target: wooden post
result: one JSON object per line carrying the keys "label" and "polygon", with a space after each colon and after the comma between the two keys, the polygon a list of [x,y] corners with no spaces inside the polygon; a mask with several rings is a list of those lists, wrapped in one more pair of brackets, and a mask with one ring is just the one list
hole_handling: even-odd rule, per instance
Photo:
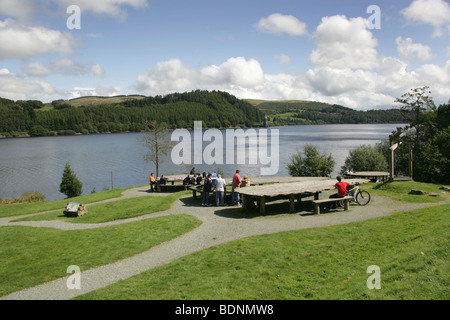
{"label": "wooden post", "polygon": [[350,200],[346,199],[344,201],[344,211],[347,211],[349,208],[349,201]]}
{"label": "wooden post", "polygon": [[318,203],[314,203],[314,214],[320,215],[320,204]]}
{"label": "wooden post", "polygon": [[111,180],[112,190],[114,190],[113,175],[113,171],[111,171]]}
{"label": "wooden post", "polygon": [[410,148],[410,172],[411,180],[414,181],[413,174],[413,150],[411,145]]}
{"label": "wooden post", "polygon": [[295,196],[294,194],[290,194],[289,196],[290,206],[290,212],[294,212],[295,210]]}
{"label": "wooden post", "polygon": [[259,203],[260,205],[260,214],[265,214],[265,196],[261,196],[260,199]]}

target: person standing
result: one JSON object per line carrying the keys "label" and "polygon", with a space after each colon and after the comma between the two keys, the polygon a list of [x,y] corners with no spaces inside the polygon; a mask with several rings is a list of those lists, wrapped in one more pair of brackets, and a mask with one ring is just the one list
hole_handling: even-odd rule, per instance
{"label": "person standing", "polygon": [[216,202],[216,206],[219,206],[219,202],[221,207],[224,205],[224,197],[226,182],[221,176],[220,173],[217,177],[215,184]]}
{"label": "person standing", "polygon": [[236,172],[232,179],[232,205],[239,205],[240,203],[240,195],[236,191],[237,188],[240,188],[242,181],[242,180],[240,176],[240,171],[238,170],[236,170]]}
{"label": "person standing", "polygon": [[210,175],[209,173],[205,180],[203,186],[202,202],[202,206],[208,206],[210,205],[209,200],[209,194],[212,189],[211,173]]}

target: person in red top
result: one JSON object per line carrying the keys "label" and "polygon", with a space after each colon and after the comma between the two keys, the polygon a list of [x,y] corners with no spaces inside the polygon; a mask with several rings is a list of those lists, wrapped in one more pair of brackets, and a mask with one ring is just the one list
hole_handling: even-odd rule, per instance
{"label": "person in red top", "polygon": [[[329,198],[341,198],[345,196],[346,194],[347,186],[349,186],[351,184],[342,180],[341,176],[337,176],[337,181],[338,181],[335,185],[335,189],[336,187],[338,191],[337,193],[330,196]],[[334,201],[330,207],[330,209],[334,209],[336,207],[336,203]]]}
{"label": "person in red top", "polygon": [[240,171],[238,170],[236,170],[236,172],[232,179],[232,205],[238,205],[240,204],[240,200],[239,193],[235,192],[236,187],[237,188],[240,188],[242,181],[241,177],[240,176]]}

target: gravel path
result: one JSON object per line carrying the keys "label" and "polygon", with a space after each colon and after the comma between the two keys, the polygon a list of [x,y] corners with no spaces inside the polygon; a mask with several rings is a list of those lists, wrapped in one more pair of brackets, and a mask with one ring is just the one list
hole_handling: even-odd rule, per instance
{"label": "gravel path", "polygon": [[[250,236],[316,227],[349,223],[389,215],[393,212],[449,203],[450,199],[433,204],[400,203],[385,197],[375,196],[368,206],[363,207],[351,204],[349,211],[338,210],[319,215],[311,215],[312,210],[297,212],[289,215],[289,201],[285,201],[267,204],[267,215],[262,217],[253,217],[237,216],[232,213],[235,207],[202,207],[189,196],[178,200],[170,210],[129,219],[97,224],[75,224],[59,221],[44,221],[8,222],[19,217],[0,218],[0,226],[11,225],[17,225],[37,227],[48,227],[66,230],[82,229],[103,227],[166,215],[183,214],[189,214],[198,218],[203,222],[201,226],[183,235],[154,247],[140,254],[106,265],[81,272],[81,289],[68,290],[66,282],[69,276],[27,289],[13,293],[0,299],[18,300],[51,300],[70,299],[138,274],[155,267],[163,265],[183,256],[215,245]],[[161,196],[166,194],[154,193],[148,193],[142,188],[128,189],[120,198],[102,201],[103,202],[114,201],[126,198],[142,196]],[[270,211],[278,213],[270,216]]]}

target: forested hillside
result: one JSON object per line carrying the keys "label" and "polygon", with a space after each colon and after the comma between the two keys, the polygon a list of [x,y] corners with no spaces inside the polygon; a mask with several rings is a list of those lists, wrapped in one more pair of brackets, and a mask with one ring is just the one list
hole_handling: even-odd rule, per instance
{"label": "forested hillside", "polygon": [[269,125],[293,125],[316,124],[354,124],[377,123],[401,123],[405,121],[402,116],[399,109],[359,111],[355,110],[338,105],[332,105],[324,103],[307,101],[256,101],[252,103],[263,111],[267,116],[269,121]]}
{"label": "forested hillside", "polygon": [[147,130],[149,121],[166,122],[171,129],[182,128],[192,128],[195,121],[202,121],[205,128],[254,127],[263,125],[265,114],[268,118],[268,125],[273,126],[311,124],[398,123],[404,122],[398,109],[384,110],[358,111],[341,106],[309,101],[267,101],[241,100],[226,92],[197,90],[191,92],[175,93],[164,96],[147,97],[142,96],[86,97],[69,100],[58,100],[46,105],[40,101],[33,100],[23,101],[16,101],[0,98],[0,136],[12,137],[24,135],[36,136],[101,133],[112,132],[137,132]]}
{"label": "forested hillside", "polygon": [[[213,128],[240,127],[251,127],[263,124],[264,114],[256,107],[225,92],[215,91],[211,92],[198,90],[185,93],[176,93],[165,96],[145,97],[138,99],[125,99],[121,102],[115,103],[109,103],[106,97],[104,103],[74,107],[69,101],[54,101],[51,107],[44,107],[44,103],[37,101],[13,101],[5,99],[0,99],[0,134],[8,136],[16,136],[22,134],[28,134],[32,136],[38,136],[60,134],[121,132],[132,131],[136,132],[148,129],[147,121],[167,122],[170,128],[192,128],[195,121],[203,121],[203,127]],[[79,105],[80,101],[75,101]]]}

